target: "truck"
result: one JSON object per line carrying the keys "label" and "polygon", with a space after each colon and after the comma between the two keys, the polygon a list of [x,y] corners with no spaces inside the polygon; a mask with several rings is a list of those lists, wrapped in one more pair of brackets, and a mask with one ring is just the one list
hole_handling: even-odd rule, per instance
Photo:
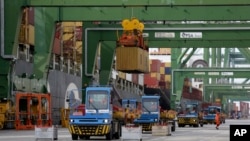
{"label": "truck", "polygon": [[158,96],[149,96],[143,95],[141,98],[141,107],[142,111],[140,117],[134,120],[134,124],[141,126],[142,126],[142,132],[147,131],[152,131],[152,126],[158,123],[159,123],[160,117],[160,110],[159,101],[160,97]]}
{"label": "truck", "polygon": [[225,123],[225,118],[224,114],[223,114],[220,106],[216,106],[212,105],[210,106],[208,106],[205,111],[206,111],[203,118],[204,122],[204,124],[215,124],[215,116],[217,111],[220,112],[220,121],[221,123]]}
{"label": "truck", "polygon": [[126,99],[121,99],[121,106],[113,105],[113,118],[118,120],[121,121],[122,125],[131,124],[133,124],[134,120],[135,119],[139,117],[140,115],[140,110],[138,108],[138,101],[135,99],[130,99],[124,98]]}
{"label": "truck", "polygon": [[187,125],[195,127],[199,127],[199,124],[202,128],[203,126],[203,118],[201,117],[204,117],[200,114],[199,105],[197,102],[193,102],[189,103],[186,103],[185,107],[185,111],[184,111],[178,115],[178,127],[185,127]]}
{"label": "truck", "polygon": [[160,97],[159,101],[160,111],[160,123],[163,124],[171,124],[171,130],[172,132],[175,131],[176,127],[177,112],[173,109],[170,108],[170,91],[168,89],[162,88],[153,88],[145,86],[144,89],[144,93],[149,96],[156,95]]}
{"label": "truck", "polygon": [[112,98],[113,88],[110,86],[90,86],[85,88],[85,112],[84,116],[83,113],[78,111],[79,112],[74,112],[69,116],[69,120],[70,120],[68,128],[73,140],[78,140],[78,138],[83,139],[90,139],[91,136],[105,136],[107,140],[111,140],[114,136],[115,139],[119,139],[121,135],[121,127],[123,123],[123,121],[121,121],[115,118],[113,118],[113,111]]}

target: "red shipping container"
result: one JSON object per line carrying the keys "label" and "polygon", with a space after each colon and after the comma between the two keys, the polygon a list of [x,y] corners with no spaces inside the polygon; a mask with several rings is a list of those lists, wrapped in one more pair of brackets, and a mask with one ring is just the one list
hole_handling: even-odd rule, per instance
{"label": "red shipping container", "polygon": [[54,38],[53,49],[53,53],[59,55],[61,54],[60,43],[60,39],[56,38]]}
{"label": "red shipping container", "polygon": [[34,25],[34,13],[35,15],[34,8],[32,7],[28,8],[27,7],[27,11],[28,15],[27,13],[28,17],[28,24]]}
{"label": "red shipping container", "polygon": [[166,86],[166,82],[164,81],[159,81],[159,86],[164,86],[165,87]]}
{"label": "red shipping container", "polygon": [[165,81],[165,74],[160,74],[160,79],[161,81]]}
{"label": "red shipping container", "polygon": [[150,78],[151,78],[151,74],[149,73],[145,74],[144,75],[144,80]]}
{"label": "red shipping container", "polygon": [[82,27],[80,26],[78,27],[76,27],[75,34],[76,32],[75,37],[76,35],[76,40],[78,41],[82,41]]}
{"label": "red shipping container", "polygon": [[55,38],[56,38],[60,39],[61,33],[61,24],[57,23],[55,28],[56,28],[55,34]]}
{"label": "red shipping container", "polygon": [[132,82],[136,84],[138,84],[138,74],[132,74]]}
{"label": "red shipping container", "polygon": [[161,61],[156,59],[152,60],[152,63],[150,64],[150,68],[151,72],[160,72]]}
{"label": "red shipping container", "polygon": [[158,80],[155,78],[150,77],[146,78],[144,76],[144,84],[150,87],[158,87]]}

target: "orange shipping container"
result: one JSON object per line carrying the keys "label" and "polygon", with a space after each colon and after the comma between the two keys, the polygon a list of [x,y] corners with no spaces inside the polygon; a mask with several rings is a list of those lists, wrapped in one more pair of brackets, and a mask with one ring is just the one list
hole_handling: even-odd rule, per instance
{"label": "orange shipping container", "polygon": [[33,25],[27,25],[29,26],[23,25],[21,25],[19,36],[19,43],[34,45],[35,39],[35,29]]}
{"label": "orange shipping container", "polygon": [[116,70],[131,73],[137,73],[139,72],[144,73],[149,71],[145,69],[149,68],[146,66],[149,64],[148,61],[149,60],[147,55],[146,50],[140,49],[142,48],[134,47],[117,47],[116,50]]}
{"label": "orange shipping container", "polygon": [[165,75],[165,81],[171,82],[171,75]]}
{"label": "orange shipping container", "polygon": [[121,78],[125,80],[126,78],[126,73],[120,72],[118,72],[119,79],[120,78]]}
{"label": "orange shipping container", "polygon": [[165,67],[171,67],[171,62],[165,62]]}
{"label": "orange shipping container", "polygon": [[160,67],[160,74],[165,74],[165,67]]}

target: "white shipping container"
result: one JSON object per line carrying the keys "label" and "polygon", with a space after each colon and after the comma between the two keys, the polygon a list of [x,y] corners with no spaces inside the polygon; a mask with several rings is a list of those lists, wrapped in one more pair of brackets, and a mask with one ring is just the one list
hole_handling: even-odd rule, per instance
{"label": "white shipping container", "polygon": [[115,70],[112,70],[112,78],[115,79],[116,79],[116,78],[118,74],[119,73]]}
{"label": "white shipping container", "polygon": [[132,82],[132,74],[128,73],[126,73],[126,80]]}
{"label": "white shipping container", "polygon": [[144,85],[144,74],[138,74],[138,84],[142,86]]}

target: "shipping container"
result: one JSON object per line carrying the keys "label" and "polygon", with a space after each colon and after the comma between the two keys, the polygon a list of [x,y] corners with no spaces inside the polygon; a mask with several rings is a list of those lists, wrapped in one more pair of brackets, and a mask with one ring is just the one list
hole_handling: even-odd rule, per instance
{"label": "shipping container", "polygon": [[150,72],[156,72],[160,73],[160,71],[161,61],[156,59],[153,59],[151,64],[150,65]]}
{"label": "shipping container", "polygon": [[145,69],[149,68],[146,66],[149,65],[148,62],[148,57],[145,55],[147,51],[137,47],[117,47],[116,50],[116,70],[131,73],[144,73],[149,71]]}
{"label": "shipping container", "polygon": [[160,67],[160,74],[165,74],[165,67]]}
{"label": "shipping container", "polygon": [[171,67],[171,62],[165,62],[165,67]]}
{"label": "shipping container", "polygon": [[165,75],[165,81],[171,82],[171,75]]}
{"label": "shipping container", "polygon": [[21,25],[19,36],[19,43],[26,44],[34,45],[35,39],[35,30],[33,25],[26,25],[28,26],[24,25]]}
{"label": "shipping container", "polygon": [[165,74],[160,74],[160,81],[165,81]]}
{"label": "shipping container", "polygon": [[171,53],[171,48],[159,48],[158,52],[159,50],[158,54],[165,55],[170,55]]}
{"label": "shipping container", "polygon": [[33,7],[28,7],[30,8],[27,8],[28,22],[28,24],[33,25],[34,25],[34,12],[35,14],[34,9]]}
{"label": "shipping container", "polygon": [[136,84],[138,84],[138,80],[139,74],[132,74],[132,82]]}
{"label": "shipping container", "polygon": [[158,79],[156,80],[160,80],[160,75],[161,77],[160,73],[152,72],[150,74],[151,77]]}
{"label": "shipping container", "polygon": [[169,74],[170,76],[171,72],[171,68],[169,67],[165,67],[165,74]]}
{"label": "shipping container", "polygon": [[202,101],[202,91],[200,91],[200,90],[195,88],[191,88],[191,92],[190,89],[190,87],[188,87],[184,86],[183,88],[182,97],[189,99],[198,100],[198,101]]}
{"label": "shipping container", "polygon": [[117,71],[113,70],[112,71],[112,77],[113,79],[117,79],[118,73]]}
{"label": "shipping container", "polygon": [[78,27],[83,25],[83,23],[81,22],[62,22],[62,26],[65,27],[73,27],[77,26]]}
{"label": "shipping container", "polygon": [[130,82],[132,82],[132,74],[130,73],[126,73],[126,80]]}
{"label": "shipping container", "polygon": [[142,86],[144,86],[144,74],[138,74],[138,84]]}
{"label": "shipping container", "polygon": [[22,14],[22,19],[21,24],[26,25],[30,25],[28,24],[33,25],[34,25],[34,8],[32,7],[28,7],[30,8],[24,8]]}
{"label": "shipping container", "polygon": [[79,26],[77,27],[76,28],[76,33],[75,34],[77,42],[78,41],[82,41],[82,28],[83,27]]}
{"label": "shipping container", "polygon": [[54,38],[53,47],[52,53],[53,52],[55,54],[60,55],[61,53],[61,40],[57,38]]}
{"label": "shipping container", "polygon": [[118,73],[118,77],[122,79],[126,79],[126,73],[122,72],[119,71]]}
{"label": "shipping container", "polygon": [[148,76],[145,77],[145,74],[144,77],[144,85],[147,85],[149,87],[155,87],[153,88],[160,87],[158,85],[159,81],[155,78]]}

